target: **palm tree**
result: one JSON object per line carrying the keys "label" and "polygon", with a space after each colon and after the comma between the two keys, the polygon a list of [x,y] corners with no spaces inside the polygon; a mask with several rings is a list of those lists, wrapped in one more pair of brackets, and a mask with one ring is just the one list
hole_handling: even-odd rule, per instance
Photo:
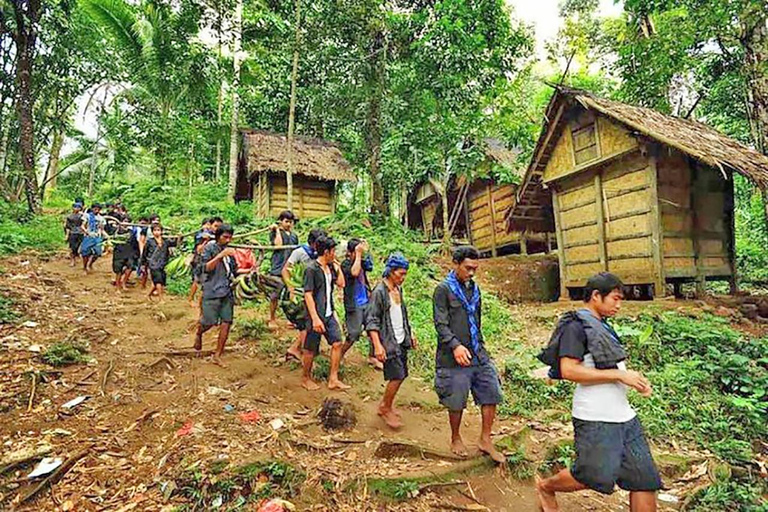
{"label": "palm tree", "polygon": [[115,49],[123,59],[128,71],[127,79],[130,83],[123,95],[129,102],[143,106],[144,111],[157,116],[156,130],[152,130],[149,138],[160,172],[160,178],[165,182],[171,162],[171,124],[174,114],[188,97],[193,89],[207,87],[206,77],[190,72],[189,45],[194,32],[186,27],[179,14],[155,0],[148,0],[135,7],[122,0],[83,0],[84,7],[94,21],[110,36]]}

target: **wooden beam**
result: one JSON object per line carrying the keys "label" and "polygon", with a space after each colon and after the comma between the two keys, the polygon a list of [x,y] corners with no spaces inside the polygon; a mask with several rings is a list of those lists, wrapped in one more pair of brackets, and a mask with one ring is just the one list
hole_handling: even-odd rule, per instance
{"label": "wooden beam", "polygon": [[654,297],[664,297],[666,293],[664,270],[664,265],[662,252],[663,242],[663,228],[661,220],[660,209],[658,194],[658,175],[657,152],[655,147],[651,147],[648,153],[648,170],[650,182],[649,187],[649,199],[651,207],[650,212],[651,241],[653,257],[654,277]]}
{"label": "wooden beam", "polygon": [[566,270],[565,251],[563,239],[563,234],[561,229],[562,223],[560,218],[559,201],[559,197],[556,189],[553,186],[552,191],[552,200],[554,215],[556,235],[558,250],[558,255],[560,282],[560,300],[564,301],[569,299],[568,292],[566,285]]}
{"label": "wooden beam", "polygon": [[695,264],[696,270],[695,283],[695,294],[697,298],[701,298],[705,293],[705,286],[706,276],[703,265],[702,256],[702,247],[700,235],[701,226],[699,226],[699,221],[698,208],[701,206],[697,204],[697,188],[699,185],[698,163],[690,156],[687,160],[689,168],[691,174],[690,199],[693,229],[691,235],[693,239]]}
{"label": "wooden beam", "polygon": [[496,214],[495,207],[492,190],[492,186],[490,182],[487,185],[487,191],[488,201],[491,213],[491,217],[490,221],[492,240],[491,239],[492,247],[492,256],[495,257],[497,256],[496,224]]}
{"label": "wooden beam", "polygon": [[595,209],[598,238],[598,248],[601,266],[603,271],[607,271],[608,268],[607,263],[608,259],[607,254],[605,223],[605,217],[603,209],[603,194],[601,172],[597,171],[594,176],[595,202]]}

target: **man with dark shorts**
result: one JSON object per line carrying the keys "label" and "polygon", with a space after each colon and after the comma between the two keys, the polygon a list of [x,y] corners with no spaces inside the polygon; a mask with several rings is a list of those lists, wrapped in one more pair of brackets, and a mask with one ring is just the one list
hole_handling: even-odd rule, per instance
{"label": "man with dark shorts", "polygon": [[[294,266],[301,265],[307,266],[312,261],[317,258],[317,241],[320,236],[325,236],[326,234],[324,230],[316,228],[310,231],[307,239],[307,243],[292,251],[282,270],[281,276],[287,291],[287,300],[295,306],[294,299],[295,291],[291,283],[291,273]],[[298,361],[302,361],[302,349],[307,335],[306,315],[302,321],[292,320],[298,332],[297,338],[287,351],[285,357],[286,361],[293,357]],[[286,313],[286,306],[284,302],[283,308]],[[302,308],[303,306],[303,293],[302,295]]]}
{"label": "man with dark shorts", "polygon": [[[294,246],[299,244],[298,236],[292,231],[296,218],[290,210],[285,210],[280,213],[276,223],[269,228],[271,228],[269,237],[270,243],[276,247],[287,246]],[[278,304],[278,300],[282,285],[282,270],[293,249],[277,249],[273,251],[271,258],[271,265],[269,274],[275,281],[280,283],[270,295],[270,313],[269,324],[270,328],[276,328],[276,312]]]}
{"label": "man with dark shorts", "polygon": [[387,260],[382,280],[373,290],[366,311],[365,324],[373,344],[375,356],[383,363],[384,378],[387,383],[381,403],[379,404],[378,413],[389,427],[395,429],[402,427],[402,418],[400,413],[394,406],[395,397],[401,385],[408,375],[408,351],[417,348],[417,342],[410,325],[407,309],[403,297],[402,286],[409,267],[409,261],[400,253],[393,253]]}
{"label": "man with dark shorts", "polygon": [[79,254],[79,249],[84,237],[83,232],[83,225],[82,204],[78,203],[74,203],[72,207],[72,213],[66,218],[64,227],[66,238],[70,251],[70,266],[74,268]]}
{"label": "man with dark shorts", "polygon": [[479,252],[472,246],[460,246],[453,253],[454,268],[443,282],[436,287],[433,299],[434,322],[438,338],[435,386],[441,404],[448,409],[452,436],[451,443],[452,452],[463,457],[468,454],[460,433],[463,412],[466,407],[468,396],[471,391],[475,404],[481,407],[482,427],[478,449],[488,455],[496,462],[503,463],[506,459],[495,448],[491,440],[491,430],[496,414],[496,408],[503,398],[498,373],[485,348],[481,327],[482,306],[480,290],[473,278],[478,267]]}
{"label": "man with dark shorts", "polygon": [[662,484],[640,422],[628,401],[627,394],[630,388],[637,390],[642,396],[649,397],[652,393],[651,383],[641,373],[627,369],[625,362],[626,354],[618,335],[606,320],[617,314],[621,306],[623,284],[617,276],[606,272],[591,277],[586,283],[584,295],[585,308],[562,315],[548,346],[538,358],[550,366],[550,377],[564,379],[576,383],[572,405],[576,459],[571,468],[563,470],[551,477],[536,482],[541,508],[546,512],[558,511],[556,493],[592,489],[604,494],[612,493],[616,485],[630,493],[630,511],[635,512],[654,512],[657,506],[656,495]]}
{"label": "man with dark shorts", "polygon": [[339,370],[343,352],[343,344],[341,332],[335,313],[333,298],[334,285],[344,288],[344,277],[336,260],[335,251],[336,243],[331,237],[321,236],[317,241],[317,259],[308,264],[304,279],[304,297],[309,321],[302,357],[303,368],[302,385],[306,390],[316,390],[320,387],[312,378],[312,368],[315,356],[320,352],[320,337],[324,336],[331,347],[330,370],[328,384],[328,389],[349,389],[349,386],[339,380]]}
{"label": "man with dark shorts", "polygon": [[216,348],[212,360],[215,364],[225,367],[221,359],[234,317],[234,297],[231,284],[237,272],[237,266],[234,256],[235,250],[228,246],[234,233],[233,228],[223,223],[215,233],[215,242],[210,242],[205,246],[202,256],[201,263],[203,267],[202,296],[202,310],[195,338],[194,349],[198,351],[202,350],[202,335],[216,325],[220,325]]}
{"label": "man with dark shorts", "polygon": [[134,243],[132,239],[134,235],[134,229],[121,222],[114,226],[114,232],[112,233],[113,247],[112,268],[115,275],[115,286],[117,291],[126,291],[127,281],[135,265],[138,254],[134,247]]}
{"label": "man with dark shorts", "polygon": [[[367,241],[353,238],[348,241],[346,258],[341,265],[345,280],[344,295],[345,323],[347,338],[344,348],[344,355],[362,335],[365,331],[365,317],[371,291],[367,273],[373,270],[373,261],[368,253],[369,248]],[[382,362],[375,357],[373,343],[369,341],[369,362],[375,369],[383,370]]]}

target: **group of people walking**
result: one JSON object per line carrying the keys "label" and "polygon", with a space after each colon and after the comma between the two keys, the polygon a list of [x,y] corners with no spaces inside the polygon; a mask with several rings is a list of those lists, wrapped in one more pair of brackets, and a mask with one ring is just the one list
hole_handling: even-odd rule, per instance
{"label": "group of people walking", "polygon": [[[293,229],[297,218],[289,211],[283,211],[270,229],[270,240],[274,247],[269,274],[283,283],[285,290],[278,290],[271,296],[270,323],[274,325],[281,295],[289,300],[303,293],[304,321],[291,320],[299,332],[285,356],[302,362],[301,386],[310,391],[320,389],[311,372],[323,338],[330,347],[330,369],[327,387],[333,391],[351,388],[341,380],[339,370],[348,350],[367,333],[369,363],[382,371],[386,385],[377,411],[387,426],[397,429],[403,425],[403,414],[394,406],[397,394],[408,375],[408,354],[419,346],[410,322],[403,286],[411,264],[401,252],[387,255],[381,277],[372,287],[374,264],[367,241],[355,237],[347,241],[343,262],[337,258],[337,240],[321,229],[312,229],[302,245]],[[616,485],[630,492],[631,512],[648,512],[656,509],[656,493],[662,485],[640,422],[626,397],[630,388],[647,397],[652,393],[651,383],[640,373],[626,368],[626,354],[619,336],[607,321],[621,309],[623,283],[615,275],[603,272],[590,278],[584,286],[584,307],[563,315],[539,358],[550,366],[549,377],[576,382],[572,406],[576,459],[571,467],[536,483],[540,509],[549,512],[558,510],[556,494],[589,489],[611,494]],[[478,449],[500,464],[506,459],[494,446],[491,435],[497,407],[503,399],[500,376],[486,347],[482,327],[483,306],[481,289],[474,278],[481,263],[479,251],[471,246],[460,246],[452,252],[452,269],[433,291],[433,321],[437,339],[434,388],[441,405],[447,410],[451,433],[450,450],[461,457],[469,454],[461,432],[463,416],[470,394],[482,413]],[[235,300],[231,284],[238,274],[254,270],[238,268],[235,248],[229,247],[235,230],[218,218],[206,219],[195,237],[192,298],[198,287],[202,288],[199,319],[194,338],[194,349],[202,350],[203,334],[218,324],[219,331],[212,361],[223,366],[221,358],[234,317]],[[67,219],[68,234],[77,234],[73,226],[80,226],[84,237],[79,248],[85,270],[92,268],[94,257],[85,241],[101,229],[97,204],[79,221]],[[148,219],[151,229],[162,261],[170,241],[161,242],[162,230]],[[296,290],[290,278],[293,266],[305,265],[302,291]],[[335,289],[343,289],[344,330],[338,318]],[[152,279],[164,284],[164,276],[151,271]]]}

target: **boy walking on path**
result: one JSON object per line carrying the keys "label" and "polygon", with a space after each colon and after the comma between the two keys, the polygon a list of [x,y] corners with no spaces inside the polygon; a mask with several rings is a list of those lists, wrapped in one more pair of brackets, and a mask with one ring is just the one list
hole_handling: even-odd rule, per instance
{"label": "boy walking on path", "polygon": [[367,309],[365,324],[373,344],[375,357],[383,364],[384,379],[387,383],[382,400],[379,406],[378,413],[389,427],[395,429],[402,427],[402,418],[400,413],[394,406],[394,399],[401,385],[408,375],[407,355],[409,350],[417,348],[417,341],[412,332],[405,303],[403,299],[402,285],[405,279],[409,266],[408,260],[401,253],[394,253],[387,260],[382,281],[373,289]]}
{"label": "boy walking on path", "polygon": [[320,387],[312,378],[312,367],[315,356],[319,353],[321,335],[331,346],[330,370],[328,388],[342,390],[351,388],[339,380],[339,372],[343,351],[343,345],[340,327],[336,318],[333,299],[334,284],[343,288],[345,284],[344,277],[335,258],[336,243],[331,237],[321,236],[317,241],[317,259],[308,264],[304,279],[304,299],[310,321],[308,326],[302,359],[303,367],[302,386],[308,390],[316,390]]}
{"label": "boy walking on path", "polygon": [[78,258],[80,246],[83,240],[83,225],[82,204],[78,203],[74,203],[72,207],[72,213],[66,218],[64,227],[66,238],[70,251],[70,266],[74,267]]}
{"label": "boy walking on path", "polygon": [[216,348],[212,360],[217,365],[225,367],[221,359],[233,320],[234,312],[234,297],[231,286],[232,281],[237,273],[237,266],[234,256],[235,250],[228,246],[234,233],[233,228],[223,223],[215,232],[215,242],[207,244],[203,251],[201,262],[203,268],[202,301],[202,310],[195,338],[194,349],[198,351],[202,350],[202,335],[216,325],[220,325]]}
{"label": "boy walking on path", "polygon": [[[269,237],[270,243],[276,247],[298,245],[299,241],[298,236],[292,231],[296,218],[290,210],[285,210],[279,214],[276,224],[272,225]],[[282,270],[291,253],[292,249],[285,249],[279,250],[275,249],[272,254],[269,275],[282,279]],[[274,328],[277,326],[276,317],[280,287],[277,287],[275,291],[270,295],[270,310],[269,327]]]}
{"label": "boy walking on path", "polygon": [[452,434],[451,445],[452,452],[463,457],[468,454],[460,433],[461,421],[470,390],[476,405],[481,407],[482,427],[478,448],[500,464],[506,460],[495,448],[491,440],[491,430],[496,414],[496,407],[502,398],[499,376],[485,348],[481,327],[482,308],[480,288],[472,279],[478,267],[479,253],[473,246],[457,247],[453,254],[454,268],[443,282],[437,285],[433,299],[434,322],[438,338],[435,386],[441,404],[448,409]]}
{"label": "boy walking on path", "polygon": [[585,308],[562,315],[549,344],[539,357],[542,362],[551,366],[550,377],[569,380],[577,384],[573,394],[572,413],[576,459],[572,466],[547,479],[536,481],[541,508],[546,512],[558,511],[556,493],[592,489],[605,494],[613,493],[615,485],[630,492],[630,511],[635,512],[651,512],[656,510],[656,493],[661,487],[661,481],[641,425],[627,398],[628,389],[633,388],[646,398],[652,394],[651,384],[641,373],[626,369],[625,361],[626,354],[617,334],[606,320],[620,311],[623,283],[614,274],[602,273],[589,278],[585,287]]}
{"label": "boy walking on path", "polygon": [[101,204],[95,203],[87,214],[83,218],[82,228],[84,237],[79,250],[83,260],[83,270],[86,274],[92,269],[95,262],[103,253],[103,241],[106,234],[104,230],[105,224],[105,220],[101,214]]}
{"label": "boy walking on path", "polygon": [[149,270],[153,285],[148,296],[151,301],[155,293],[160,301],[163,299],[164,291],[167,284],[167,275],[165,269],[170,258],[170,248],[178,245],[178,240],[169,240],[163,237],[163,227],[155,224],[152,228],[152,236],[147,242],[144,257],[146,261],[146,265]]}
{"label": "boy walking on path", "polygon": [[[367,242],[356,238],[348,240],[346,257],[341,266],[345,280],[344,294],[345,324],[347,335],[347,340],[344,347],[344,355],[361,336],[365,329],[365,317],[371,291],[367,273],[373,270],[373,263],[370,255],[366,253],[369,249]],[[373,343],[369,341],[369,363],[379,370],[383,369],[382,363],[374,355]]]}
{"label": "boy walking on path", "polygon": [[[284,284],[288,292],[288,300],[292,302],[294,298],[295,291],[291,283],[291,272],[293,267],[297,265],[303,265],[306,267],[309,263],[317,258],[317,241],[319,237],[326,236],[326,232],[321,229],[316,228],[311,230],[308,236],[307,243],[298,248],[294,249],[283,267],[281,276]],[[293,358],[298,361],[302,361],[302,348],[306,339],[307,329],[306,321],[295,325],[299,331],[297,338],[287,351],[285,357],[287,362],[288,358]]]}

